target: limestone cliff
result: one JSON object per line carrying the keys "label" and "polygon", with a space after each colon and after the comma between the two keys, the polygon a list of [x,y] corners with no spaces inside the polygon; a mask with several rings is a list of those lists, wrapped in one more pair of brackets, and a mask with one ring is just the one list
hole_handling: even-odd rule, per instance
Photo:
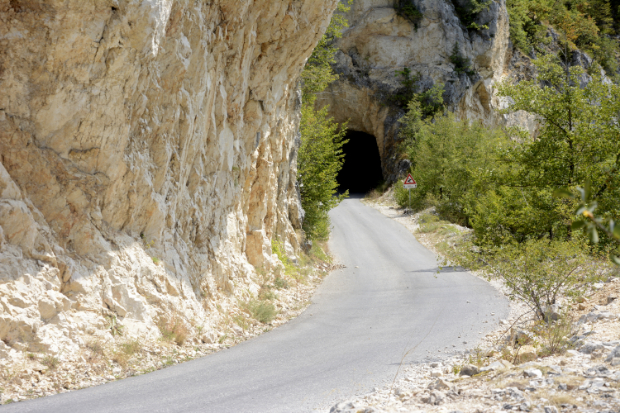
{"label": "limestone cliff", "polygon": [[60,1],[0,0],[0,358],[19,350],[72,354],[88,335],[108,334],[110,320],[121,320],[131,334],[158,336],[156,321],[175,313],[187,324],[203,325],[208,330],[216,304],[224,308],[238,297],[257,291],[256,267],[276,272],[281,264],[271,252],[270,240],[277,235],[292,256],[298,251],[302,212],[295,187],[299,100],[296,83],[304,63],[327,26],[337,0],[272,0],[195,2],[188,0],[78,0]]}
{"label": "limestone cliff", "polygon": [[[479,119],[490,124],[500,122],[495,111],[502,103],[494,96],[494,84],[506,77],[513,51],[509,39],[509,23],[505,0],[496,0],[476,18],[479,24],[489,26],[484,30],[467,29],[457,16],[455,4],[466,4],[468,0],[416,0],[412,2],[424,17],[417,23],[397,13],[395,0],[355,0],[346,16],[350,24],[336,44],[339,49],[335,70],[341,76],[318,100],[318,106],[330,105],[330,114],[339,122],[349,121],[348,128],[375,135],[382,159],[384,176],[392,180],[409,164],[400,162],[398,150],[398,120],[404,112],[389,99],[402,88],[401,80],[394,73],[405,68],[421,75],[419,90],[423,91],[440,82],[445,84],[444,99],[449,109],[468,119]],[[458,73],[450,60],[455,44],[459,46],[461,55],[471,61],[473,74]]]}

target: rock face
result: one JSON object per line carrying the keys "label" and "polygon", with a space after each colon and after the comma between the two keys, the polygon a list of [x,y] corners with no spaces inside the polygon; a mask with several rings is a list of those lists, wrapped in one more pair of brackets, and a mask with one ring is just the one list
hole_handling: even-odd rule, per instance
{"label": "rock face", "polygon": [[[424,17],[416,23],[398,15],[394,7],[397,2],[390,0],[356,0],[347,15],[349,26],[337,42],[338,52],[335,67],[341,78],[331,85],[327,93],[320,94],[318,106],[330,105],[330,113],[339,123],[349,119],[348,128],[375,135],[381,156],[384,177],[391,180],[409,164],[400,162],[398,151],[398,120],[405,112],[390,99],[404,86],[394,72],[407,68],[421,76],[418,86],[420,93],[437,83],[445,83],[444,101],[460,118],[479,119],[490,125],[502,121],[494,111],[502,104],[494,94],[493,84],[504,78],[512,55],[509,38],[509,24],[505,0],[491,3],[490,8],[479,15],[477,21],[488,26],[487,30],[468,30],[458,18],[452,0],[412,0]],[[472,75],[464,73],[458,74],[450,59],[456,43],[462,56],[471,60]]]}
{"label": "rock face", "polygon": [[0,0],[0,340],[3,354],[16,350],[72,354],[90,334],[107,334],[119,319],[131,334],[158,335],[157,321],[175,314],[186,324],[208,326],[232,301],[257,290],[255,267],[276,272],[281,264],[271,252],[270,239],[278,237],[292,256],[298,249],[302,213],[295,185],[300,96],[295,85],[304,63],[325,30],[337,0],[274,1],[106,0],[54,1]]}

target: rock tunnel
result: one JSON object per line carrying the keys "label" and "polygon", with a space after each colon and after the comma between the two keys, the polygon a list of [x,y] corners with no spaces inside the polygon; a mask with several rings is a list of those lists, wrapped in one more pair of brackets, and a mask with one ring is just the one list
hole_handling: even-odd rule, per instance
{"label": "rock tunnel", "polygon": [[383,177],[380,154],[375,136],[360,131],[348,130],[346,136],[347,142],[343,147],[343,151],[345,155],[343,167],[338,175],[339,191],[342,192],[348,190],[350,194],[365,194],[377,186],[383,181]]}

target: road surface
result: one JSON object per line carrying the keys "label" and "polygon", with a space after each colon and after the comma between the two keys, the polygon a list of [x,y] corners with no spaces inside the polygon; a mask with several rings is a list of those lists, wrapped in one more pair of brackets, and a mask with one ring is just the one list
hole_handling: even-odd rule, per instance
{"label": "road surface", "polygon": [[416,347],[407,356],[405,364],[441,358],[448,350],[461,350],[474,345],[477,338],[494,328],[498,320],[508,316],[508,301],[487,283],[465,272],[452,270],[436,275],[437,265],[435,256],[416,241],[406,228],[356,199],[347,199],[331,212],[333,229],[330,247],[338,262],[346,267],[329,274],[312,299],[312,303],[302,315],[277,329],[218,353],[148,374],[86,389],[4,406],[1,412],[90,412],[235,412],[307,412],[328,410],[329,406],[392,380],[406,351]]}

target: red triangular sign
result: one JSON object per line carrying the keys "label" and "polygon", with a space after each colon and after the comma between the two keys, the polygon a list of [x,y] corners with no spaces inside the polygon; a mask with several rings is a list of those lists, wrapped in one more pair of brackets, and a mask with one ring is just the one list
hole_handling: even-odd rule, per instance
{"label": "red triangular sign", "polygon": [[412,174],[408,174],[408,175],[404,182],[405,185],[414,185],[418,184],[416,182],[411,175]]}

